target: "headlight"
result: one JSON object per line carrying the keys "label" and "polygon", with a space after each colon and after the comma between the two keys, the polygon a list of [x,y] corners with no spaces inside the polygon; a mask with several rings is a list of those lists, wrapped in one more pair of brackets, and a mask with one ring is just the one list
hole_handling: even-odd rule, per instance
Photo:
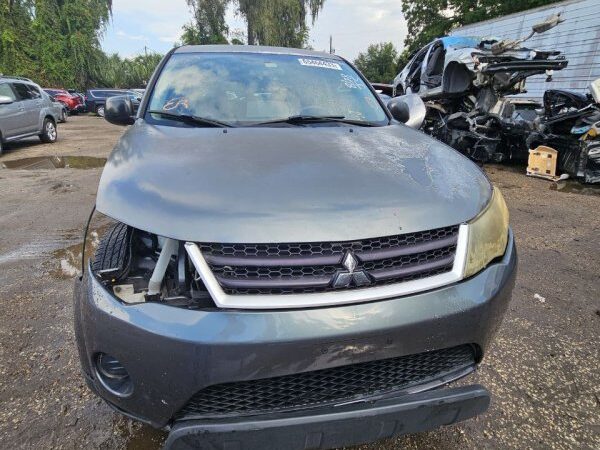
{"label": "headlight", "polygon": [[478,272],[483,269],[494,259],[505,254],[508,238],[509,213],[504,199],[499,189],[494,187],[491,201],[484,211],[480,214],[468,224],[468,245],[464,276],[466,278]]}

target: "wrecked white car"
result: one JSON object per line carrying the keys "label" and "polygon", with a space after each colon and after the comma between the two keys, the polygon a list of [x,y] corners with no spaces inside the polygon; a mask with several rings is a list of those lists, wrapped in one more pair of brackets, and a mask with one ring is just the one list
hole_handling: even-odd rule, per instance
{"label": "wrecked white car", "polygon": [[486,161],[490,160],[501,161],[511,157],[502,144],[505,126],[514,127],[512,119],[503,118],[497,113],[499,104],[506,95],[525,93],[525,82],[528,77],[545,73],[551,79],[553,71],[564,69],[569,63],[559,51],[540,51],[527,48],[520,45],[535,34],[549,30],[562,21],[559,15],[553,15],[543,22],[533,26],[530,35],[520,39],[500,40],[492,38],[447,36],[437,39],[416,53],[394,81],[394,95],[416,93],[426,102],[428,113],[423,129],[428,133],[466,154],[475,160]]}

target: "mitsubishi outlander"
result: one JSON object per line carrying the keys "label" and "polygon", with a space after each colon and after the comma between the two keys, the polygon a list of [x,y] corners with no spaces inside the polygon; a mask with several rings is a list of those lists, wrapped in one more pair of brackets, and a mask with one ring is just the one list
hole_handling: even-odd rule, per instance
{"label": "mitsubishi outlander", "polygon": [[110,122],[129,126],[106,163],[98,189],[96,210],[114,221],[75,287],[75,327],[83,374],[92,390],[123,414],[169,432],[166,448],[304,449],[341,447],[431,429],[470,418],[487,410],[491,395],[481,384],[446,385],[472,373],[484,357],[510,300],[518,262],[506,202],[479,167],[451,148],[417,131],[426,108],[420,99],[410,95],[383,102],[361,74],[340,56],[304,50],[237,46],[187,46],[174,49],[159,64],[136,114],[128,97],[107,98],[105,116]]}

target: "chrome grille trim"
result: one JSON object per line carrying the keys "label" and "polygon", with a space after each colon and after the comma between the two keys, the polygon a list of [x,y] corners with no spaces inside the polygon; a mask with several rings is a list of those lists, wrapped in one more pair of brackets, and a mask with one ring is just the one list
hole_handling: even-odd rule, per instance
{"label": "chrome grille trim", "polygon": [[357,303],[381,300],[408,295],[441,287],[459,281],[463,278],[467,250],[468,232],[468,225],[462,224],[459,229],[454,260],[451,271],[429,277],[397,283],[345,290],[315,293],[257,295],[252,294],[236,295],[227,294],[223,289],[197,244],[193,242],[186,242],[185,247],[192,263],[217,306],[222,308],[241,309],[283,309],[317,307]]}

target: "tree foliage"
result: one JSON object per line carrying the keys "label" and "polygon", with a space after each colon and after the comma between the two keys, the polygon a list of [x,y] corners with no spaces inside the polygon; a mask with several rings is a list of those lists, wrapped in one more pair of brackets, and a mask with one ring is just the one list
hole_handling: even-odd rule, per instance
{"label": "tree foliage", "polygon": [[561,0],[505,0],[501,1],[495,0],[402,0],[402,9],[408,25],[408,32],[404,43],[405,48],[400,61],[401,65],[407,61],[409,55],[434,39],[447,34],[453,28],[545,5],[553,3]]}
{"label": "tree foliage", "polygon": [[288,47],[303,47],[307,44],[309,28],[305,20],[309,15],[313,24],[324,5],[325,0],[237,0],[239,13],[247,21],[247,39],[249,45],[268,45]]}
{"label": "tree foliage", "polygon": [[[191,23],[184,26],[181,39],[184,44],[202,44],[227,43],[228,30],[224,17],[228,4],[234,5],[238,13],[247,22],[247,31],[246,38],[249,45],[268,45],[290,47],[305,47],[308,39],[309,31],[306,17],[310,16],[313,24],[323,6],[325,0],[187,0],[195,19]],[[237,36],[231,40],[231,44],[239,44],[243,41]]]}
{"label": "tree foliage", "polygon": [[225,20],[225,13],[227,8],[228,0],[187,0],[188,5],[192,11],[193,19],[191,23],[184,25],[181,40],[184,45],[195,45],[218,44],[228,43],[227,39],[228,29]]}
{"label": "tree foliage", "polygon": [[44,87],[55,87],[83,89],[89,87],[143,87],[149,78],[162,56],[155,53],[124,59],[116,55],[106,55],[101,49],[100,40],[111,15],[112,0],[0,0],[0,73],[31,78]]}
{"label": "tree foliage", "polygon": [[162,58],[162,55],[155,53],[149,53],[131,58],[122,58],[117,54],[104,57],[104,61],[102,65],[102,70],[98,78],[97,85],[118,88],[141,88],[145,87],[156,67]]}
{"label": "tree foliage", "polygon": [[30,77],[45,86],[65,86],[82,88],[94,82],[100,72],[104,56],[100,46],[100,39],[110,18],[113,0],[0,0],[0,72],[13,75]]}
{"label": "tree foliage", "polygon": [[370,44],[366,52],[360,52],[354,63],[367,79],[372,82],[385,83],[391,83],[397,72],[398,51],[390,41],[386,43]]}

